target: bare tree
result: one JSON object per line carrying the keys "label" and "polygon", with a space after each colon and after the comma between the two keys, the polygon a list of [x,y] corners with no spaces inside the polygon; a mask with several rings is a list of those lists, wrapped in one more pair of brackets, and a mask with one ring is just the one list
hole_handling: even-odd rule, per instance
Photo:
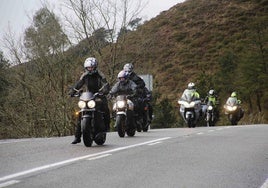
{"label": "bare tree", "polygon": [[12,137],[28,136],[32,137],[49,136],[59,136],[69,134],[71,129],[68,114],[69,107],[66,96],[66,88],[67,82],[70,77],[70,61],[63,51],[70,45],[67,37],[64,33],[55,14],[46,7],[42,7],[34,16],[32,25],[25,30],[23,41],[15,41],[15,37],[10,36],[9,32],[4,38],[5,45],[12,56],[12,60],[13,64],[12,71],[11,86],[9,90],[8,100],[5,103],[5,113],[7,114],[9,123],[13,129],[17,131],[17,135],[10,136]]}
{"label": "bare tree", "polygon": [[[118,41],[118,32],[123,28],[127,28],[128,25],[132,26],[134,20],[136,20],[138,16],[147,3],[143,0],[78,0],[66,0],[64,5],[74,13],[76,19],[70,19],[70,17],[66,16],[65,17],[67,21],[70,28],[74,31],[74,35],[77,41],[80,41],[85,39],[88,41],[89,51],[90,55],[97,57],[105,66],[108,70],[108,72],[110,79],[113,79],[115,70],[121,66],[120,62],[116,62],[117,60],[118,51],[125,39],[121,37]],[[106,34],[105,38],[107,42],[105,47],[99,43],[94,35],[100,28],[104,28]],[[105,56],[101,51],[105,50]]]}

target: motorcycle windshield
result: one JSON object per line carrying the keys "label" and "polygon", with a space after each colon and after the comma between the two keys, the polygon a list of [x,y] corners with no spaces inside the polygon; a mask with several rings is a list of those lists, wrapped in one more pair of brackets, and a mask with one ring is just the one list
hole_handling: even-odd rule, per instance
{"label": "motorcycle windshield", "polygon": [[126,100],[126,96],[124,95],[118,95],[116,98],[117,101],[122,100]]}
{"label": "motorcycle windshield", "polygon": [[91,92],[83,92],[80,97],[80,100],[84,101],[88,101],[94,98],[94,94]]}
{"label": "motorcycle windshield", "polygon": [[192,92],[186,92],[182,98],[184,100],[188,102],[194,101],[193,100],[193,96]]}
{"label": "motorcycle windshield", "polygon": [[229,98],[227,102],[227,105],[232,106],[236,106],[237,104],[237,100],[234,98]]}

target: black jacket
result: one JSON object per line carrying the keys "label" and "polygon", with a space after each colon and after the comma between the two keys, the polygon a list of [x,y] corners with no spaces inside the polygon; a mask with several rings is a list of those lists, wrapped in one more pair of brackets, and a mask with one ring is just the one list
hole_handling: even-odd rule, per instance
{"label": "black jacket", "polygon": [[103,87],[102,91],[104,95],[105,94],[109,94],[108,93],[110,89],[109,83],[107,81],[104,75],[99,71],[95,72],[97,73],[90,74],[87,72],[83,73],[79,81],[75,84],[74,88],[77,90],[78,90],[85,84],[89,92],[97,93],[95,92],[97,92]]}
{"label": "black jacket", "polygon": [[137,73],[132,72],[129,76],[129,79],[133,81],[137,86],[137,89],[143,89],[145,87],[145,83],[143,79],[136,74]]}

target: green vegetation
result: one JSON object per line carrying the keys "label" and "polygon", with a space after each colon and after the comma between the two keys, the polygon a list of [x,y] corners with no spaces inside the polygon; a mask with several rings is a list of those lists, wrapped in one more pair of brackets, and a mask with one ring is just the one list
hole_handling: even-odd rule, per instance
{"label": "green vegetation", "polygon": [[[40,137],[49,136],[60,136],[73,134],[74,122],[72,114],[76,106],[76,100],[71,100],[67,94],[68,88],[79,78],[85,58],[89,56],[95,56],[100,60],[99,67],[104,73],[112,84],[118,71],[122,68],[124,63],[129,62],[133,63],[138,74],[152,74],[154,78],[154,105],[155,119],[151,127],[159,128],[183,126],[178,110],[177,102],[188,82],[196,82],[200,95],[204,98],[209,89],[213,88],[217,91],[221,106],[233,90],[237,91],[243,103],[246,113],[240,124],[257,123],[268,123],[268,117],[268,4],[268,0],[216,0],[212,1],[202,0],[188,0],[183,3],[177,5],[141,25],[139,24],[140,19],[133,20],[130,30],[124,26],[120,31],[117,42],[110,42],[106,39],[110,30],[103,28],[98,28],[77,45],[66,50],[69,44],[69,40],[62,30],[56,15],[46,9],[39,10],[33,19],[33,25],[25,31],[24,44],[24,56],[28,58],[30,62],[22,63],[18,57],[16,66],[8,67],[7,62],[1,52],[0,77],[1,106],[0,111],[0,138]],[[221,110],[221,118],[217,125],[223,125],[228,122]]]}

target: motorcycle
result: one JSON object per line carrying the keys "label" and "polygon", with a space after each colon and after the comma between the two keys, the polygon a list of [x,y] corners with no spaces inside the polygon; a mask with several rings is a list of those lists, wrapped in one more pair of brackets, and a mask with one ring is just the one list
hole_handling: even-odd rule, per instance
{"label": "motorcycle", "polygon": [[115,114],[115,126],[117,130],[119,137],[124,137],[125,135],[126,132],[127,134],[127,135],[132,137],[133,136],[135,135],[136,131],[134,120],[134,105],[132,101],[128,99],[129,98],[125,95],[119,95],[115,98],[113,106],[113,110]]}
{"label": "motorcycle", "polygon": [[241,119],[240,115],[241,107],[237,104],[236,100],[230,100],[229,104],[225,104],[224,107],[225,113],[228,117],[229,122],[230,120],[231,125],[237,125],[239,120]]}
{"label": "motorcycle", "polygon": [[215,126],[216,120],[215,106],[213,105],[211,101],[208,101],[207,106],[206,112],[206,116],[205,120],[207,124],[208,127],[213,126]]}
{"label": "motorcycle", "polygon": [[105,143],[106,139],[106,131],[104,123],[104,113],[101,109],[102,102],[101,98],[98,97],[102,95],[101,93],[97,93],[87,92],[89,91],[84,92],[80,91],[74,96],[79,97],[78,107],[80,108],[79,114],[78,114],[81,120],[81,128],[83,141],[85,146],[87,147],[91,147],[93,142],[93,141],[98,145],[102,145]]}
{"label": "motorcycle", "polygon": [[178,100],[178,104],[180,105],[180,113],[188,127],[190,128],[193,127],[193,128],[196,126],[197,122],[198,121],[200,116],[200,112],[202,111],[201,102],[201,100],[192,100],[192,94],[190,93],[188,94],[186,94],[186,100],[181,100],[183,99]]}
{"label": "motorcycle", "polygon": [[142,105],[141,108],[142,115],[141,113],[140,116],[141,118],[138,119],[140,120],[137,124],[137,131],[140,132],[141,132],[142,129],[143,132],[147,132],[149,128],[151,121],[149,111],[150,105],[149,107],[150,98],[148,97],[144,97],[146,98],[143,98],[140,104]]}

